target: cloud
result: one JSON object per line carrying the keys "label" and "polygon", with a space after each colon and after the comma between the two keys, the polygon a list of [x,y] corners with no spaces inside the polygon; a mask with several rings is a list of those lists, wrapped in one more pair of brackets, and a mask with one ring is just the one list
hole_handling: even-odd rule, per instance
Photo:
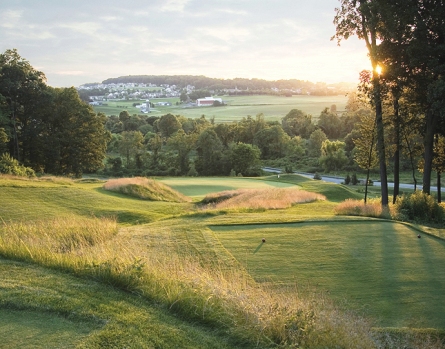
{"label": "cloud", "polygon": [[164,5],[160,7],[160,11],[176,12],[180,12],[184,11],[185,6],[191,1],[189,0],[167,0],[165,4]]}
{"label": "cloud", "polygon": [[86,73],[83,71],[77,71],[73,70],[75,71],[59,71],[55,72],[55,74],[59,75],[72,76],[76,76],[83,75]]}
{"label": "cloud", "polygon": [[195,74],[215,77],[286,78],[329,80],[345,77],[350,80],[351,73],[366,63],[366,49],[355,41],[350,40],[339,47],[329,40],[335,31],[332,21],[335,14],[334,7],[338,5],[338,0],[278,0],[272,1],[250,0],[130,0],[125,3],[119,0],[95,1],[80,0],[76,2],[44,0],[15,0],[0,4],[0,52],[12,48],[17,48],[20,54],[33,65],[43,67],[49,82],[61,85],[79,84],[121,75],[150,74]]}

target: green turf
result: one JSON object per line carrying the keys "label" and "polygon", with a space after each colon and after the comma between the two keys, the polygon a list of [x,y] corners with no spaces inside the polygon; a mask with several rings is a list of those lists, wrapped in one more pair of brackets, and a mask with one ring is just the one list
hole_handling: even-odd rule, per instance
{"label": "green turf", "polygon": [[[205,114],[208,119],[214,116],[216,122],[225,122],[238,121],[249,115],[254,116],[260,113],[264,113],[266,120],[281,120],[291,109],[299,109],[307,113],[313,115],[314,122],[324,108],[329,108],[335,103],[338,111],[343,111],[347,101],[347,97],[342,95],[336,96],[316,96],[298,95],[293,97],[271,96],[224,96],[220,97],[227,103],[227,106],[219,107],[201,107],[185,108],[181,105],[175,106],[179,98],[157,99],[150,100],[155,104],[160,101],[168,101],[172,103],[172,106],[166,107],[161,107],[155,106],[150,113],[145,115],[161,116],[170,113],[177,115],[182,115],[188,118],[198,118]],[[141,114],[139,109],[131,106],[136,101],[108,101],[106,106],[94,106],[95,112],[102,112],[108,115],[118,115],[121,111],[126,110],[131,114]]]}
{"label": "green turf", "polygon": [[[379,326],[403,326],[445,328],[445,309],[442,299],[445,286],[444,241],[424,235],[417,240],[417,232],[405,225],[365,218],[337,217],[332,214],[335,204],[347,198],[360,199],[364,196],[345,186],[315,181],[296,175],[283,175],[259,178],[164,178],[160,180],[187,195],[199,198],[210,192],[240,188],[276,187],[296,186],[326,195],[329,200],[294,206],[290,209],[248,212],[239,210],[208,214],[198,211],[189,203],[148,202],[103,190],[101,182],[36,182],[0,179],[1,204],[0,219],[7,221],[31,221],[64,215],[114,215],[121,224],[120,235],[128,239],[128,245],[146,248],[165,242],[165,248],[188,255],[196,254],[205,262],[236,265],[233,255],[257,279],[264,282],[273,281],[277,286],[296,282],[304,287],[311,285],[353,308],[375,317]],[[59,330],[68,347],[80,341],[82,348],[185,348],[190,347],[227,348],[240,346],[224,336],[222,329],[206,327],[193,321],[177,318],[161,305],[152,303],[146,298],[122,292],[89,280],[77,278],[28,264],[0,260],[0,331],[9,331],[13,343],[19,343],[20,334],[34,333],[34,327],[39,325],[38,334],[28,344],[40,342],[43,347],[58,347],[51,344]],[[265,244],[260,243],[263,237],[267,239]],[[29,317],[29,324],[22,320]]]}
{"label": "green turf", "polygon": [[71,320],[53,314],[31,311],[21,311],[0,309],[0,335],[2,339],[0,344],[0,348],[24,348],[28,349],[35,348],[75,348],[76,344],[84,339],[96,326],[90,323],[69,321]]}
{"label": "green turf", "polygon": [[13,220],[33,220],[44,219],[57,216],[77,214],[85,216],[111,216],[116,217],[120,223],[147,223],[164,217],[171,214],[177,214],[183,211],[184,207],[180,204],[163,202],[151,203],[144,200],[129,197],[125,195],[104,190],[101,183],[62,185],[55,183],[45,183],[41,186],[31,183],[29,187],[3,186],[0,180],[0,188],[4,202],[9,203],[0,206],[0,218],[6,221]]}
{"label": "green turf", "polygon": [[77,348],[88,349],[105,348],[231,348],[236,347],[231,338],[219,334],[217,329],[210,329],[179,319],[167,310],[149,303],[137,296],[122,292],[90,280],[84,280],[35,266],[17,262],[12,262],[0,259],[0,331],[3,335],[0,344],[0,348]]}
{"label": "green turf", "polygon": [[175,177],[173,178],[160,178],[159,180],[176,190],[187,196],[196,197],[204,196],[210,193],[243,188],[245,189],[279,187],[279,188],[292,187],[296,186],[292,183],[249,178],[229,177],[201,177],[191,178]]}
{"label": "green turf", "polygon": [[[216,226],[212,228],[221,242],[247,269],[258,280],[289,284],[311,285],[322,291],[326,291],[338,300],[347,302],[350,306],[374,317],[380,326],[401,327],[422,327],[445,328],[445,304],[442,299],[445,286],[445,241],[423,234],[421,239],[417,239],[418,232],[406,226],[392,222],[376,221],[349,222],[309,223],[275,225]],[[261,238],[266,238],[266,244],[261,242]]]}

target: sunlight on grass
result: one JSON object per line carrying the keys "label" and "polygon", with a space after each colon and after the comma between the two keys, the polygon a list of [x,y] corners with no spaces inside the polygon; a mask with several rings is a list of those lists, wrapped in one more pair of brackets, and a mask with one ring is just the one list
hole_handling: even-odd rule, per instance
{"label": "sunlight on grass", "polygon": [[133,178],[127,178],[113,179],[106,182],[103,187],[106,190],[112,191],[147,200],[158,201],[181,202],[189,202],[191,199],[174,190],[168,186],[158,181],[142,177],[137,177]]}
{"label": "sunlight on grass", "polygon": [[391,217],[388,210],[385,212],[382,207],[380,199],[371,199],[366,203],[362,200],[358,200],[348,199],[336,206],[334,212],[338,215],[344,215],[359,216],[381,218],[385,218],[390,219]]}
{"label": "sunlight on grass", "polygon": [[275,189],[242,189],[230,191],[226,191],[207,195],[201,202],[203,204],[208,205],[204,207],[207,209],[213,208],[218,209],[237,209],[241,208],[254,209],[281,209],[288,208],[296,204],[313,202],[318,200],[321,201],[326,199],[323,195],[309,192],[303,190],[293,189],[273,188]]}

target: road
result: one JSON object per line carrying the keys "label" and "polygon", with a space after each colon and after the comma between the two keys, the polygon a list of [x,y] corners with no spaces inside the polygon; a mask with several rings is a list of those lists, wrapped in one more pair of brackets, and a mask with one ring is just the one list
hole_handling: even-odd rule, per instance
{"label": "road", "polygon": [[[344,182],[344,178],[332,176],[321,176],[321,180],[335,183],[340,184]],[[267,172],[274,173],[282,173],[282,169],[268,167],[264,167],[263,170]],[[400,183],[399,187],[402,189],[414,190],[414,185],[412,184]],[[313,178],[315,174],[297,171],[292,172],[308,178]],[[382,182],[377,181],[373,181],[373,186],[380,187]],[[393,188],[395,183],[389,182],[388,185],[389,188]],[[431,191],[437,191],[437,186],[431,186]],[[422,185],[417,184],[417,190],[422,190]],[[441,192],[445,192],[445,188],[441,186]]]}

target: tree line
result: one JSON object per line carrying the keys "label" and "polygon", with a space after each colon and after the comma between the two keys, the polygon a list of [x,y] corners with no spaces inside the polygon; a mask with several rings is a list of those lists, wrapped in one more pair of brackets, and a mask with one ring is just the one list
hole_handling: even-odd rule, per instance
{"label": "tree line", "polygon": [[334,92],[328,89],[326,83],[315,83],[298,79],[278,80],[271,81],[262,79],[250,79],[244,78],[224,79],[212,78],[204,76],[184,75],[130,75],[107,79],[102,82],[104,84],[134,83],[153,84],[157,86],[166,85],[175,85],[180,88],[184,88],[188,86],[193,86],[199,90],[209,90],[213,91],[232,90],[236,89],[238,94],[250,94],[254,92],[256,94],[264,94],[266,90],[269,92],[274,89],[283,90],[293,90],[316,91],[323,95],[333,93],[338,94],[340,91],[349,90],[349,87],[342,84],[334,84],[336,91]]}
{"label": "tree line", "polygon": [[31,66],[29,62],[21,57],[15,49],[5,51],[0,57],[0,154],[7,154],[3,159],[7,160],[12,158],[37,172],[59,175],[69,175],[80,176],[84,173],[93,172],[101,168],[106,152],[107,144],[112,135],[105,128],[106,117],[102,114],[96,114],[89,105],[81,101],[75,88],[53,88],[47,85],[45,75]]}
{"label": "tree line", "polygon": [[[376,147],[382,187],[382,206],[388,206],[387,164],[389,148],[393,148],[394,186],[394,201],[399,193],[399,180],[398,176],[403,143],[413,151],[420,145],[422,160],[420,166],[423,172],[423,191],[429,195],[431,187],[431,173],[437,171],[438,185],[440,189],[440,175],[444,170],[443,151],[443,138],[445,134],[445,83],[444,79],[445,67],[445,1],[439,0],[340,0],[340,7],[336,9],[334,21],[336,32],[333,38],[340,42],[354,35],[365,41],[373,71],[361,73],[361,91],[367,97],[374,110],[372,133],[370,144]],[[420,144],[412,142],[416,137]],[[372,162],[370,152],[368,164]]]}

